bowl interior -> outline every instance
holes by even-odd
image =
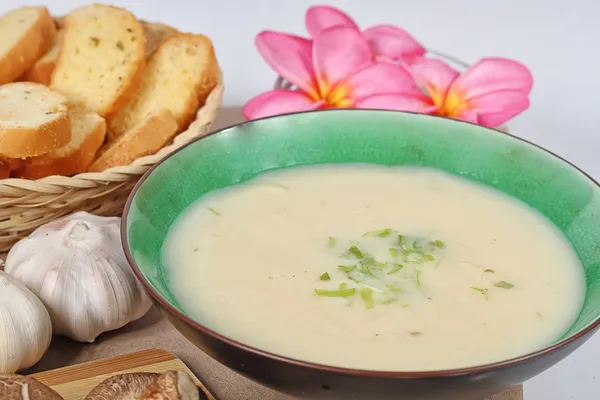
[[[299,165],[360,162],[387,165],[403,165],[432,167],[491,186],[523,201],[548,217],[568,238],[581,260],[586,272],[587,293],[580,315],[564,337],[572,335],[599,320],[600,307],[600,190],[597,184],[570,164],[535,146],[499,132],[474,125],[431,116],[385,111],[361,110],[333,110],[287,115],[250,122],[230,128],[190,144],[161,163],[146,176],[132,196],[124,224],[126,243],[138,269],[155,292],[176,309],[185,314],[170,290],[167,273],[161,259],[161,247],[171,225],[186,207],[208,192],[245,181],[264,171]]]

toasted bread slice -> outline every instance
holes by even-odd
[[[171,112],[165,107],[161,107],[147,115],[139,124],[132,129],[106,145],[101,149],[97,158],[87,171],[93,172],[100,172],[115,166],[127,165],[140,157],[155,153],[168,142],[170,141],[177,131],[177,124],[175,119]]]
[[[146,49],[146,57],[148,57],[159,47],[160,43],[169,37],[179,32],[177,30],[164,24],[151,22],[141,21],[142,26],[144,30],[145,43]]]
[[[163,41],[149,59],[140,85],[126,105],[108,118],[109,128],[109,139],[113,139],[134,128],[151,112],[162,106],[168,108],[176,119],[179,132],[185,129],[193,119],[197,110],[204,102],[211,90],[217,85],[219,77],[219,69],[211,40],[202,35],[184,34],[180,33],[174,35]]]
[[[46,154],[26,159],[22,166],[14,172],[13,176],[29,179],[36,179],[53,175],[70,175],[85,172],[94,160],[96,153],[103,143],[105,138],[106,126],[105,120],[97,114],[83,110],[74,109],[69,113],[71,125],[71,141],[66,145]]]
[[[55,36],[53,45],[45,55],[35,62],[35,64],[19,79],[22,81],[36,82],[41,84],[48,85],[50,84],[51,77],[56,65],[59,55],[60,45],[64,31],[60,30]]]
[[[67,144],[71,139],[71,127],[69,121],[67,101],[66,97],[40,84],[28,82],[17,82],[0,86],[0,156],[19,158],[42,155]]]
[[[60,91],[75,103],[81,104],[86,108],[103,116],[113,112],[125,104],[136,87],[145,63],[145,48],[143,30],[135,16],[123,9],[106,5],[95,4],[78,8],[65,17],[64,35],[56,67],[52,75],[50,87]]]
[[[46,7],[23,7],[12,10],[0,17],[0,59],[0,84],[11,82],[15,80],[32,67],[34,63],[51,48],[56,28],[53,20]]]

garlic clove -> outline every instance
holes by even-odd
[[[10,373],[29,368],[39,361],[50,345],[52,335],[51,320],[48,312],[40,300],[17,279],[0,270],[0,373]]]
[[[79,212],[40,227],[29,236],[14,245],[7,257],[5,271],[21,281],[40,298],[50,313],[54,333],[65,335],[79,342],[93,342],[100,333],[120,328],[132,321],[141,318],[151,306],[151,301],[129,266],[122,248],[120,233],[120,217],[100,217],[84,212]]]

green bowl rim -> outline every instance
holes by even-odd
[[[428,115],[414,112],[374,109],[324,109],[309,111],[288,113],[246,121],[223,128],[191,141],[187,143],[152,166],[139,180],[133,188],[126,202],[123,212],[121,223],[121,240],[126,258],[135,275],[142,284],[147,292],[167,311],[202,333],[236,348],[258,356],[301,367],[327,372],[357,376],[394,379],[417,379],[438,378],[485,373],[516,365],[557,351],[593,332],[600,327],[600,315],[596,320],[580,331],[552,345],[543,348],[534,352],[502,361],[469,367],[442,370],[420,371],[389,371],[365,370],[339,367],[300,360],[276,354],[250,346],[229,338],[207,327],[184,314],[166,300],[149,284],[136,263],[130,251],[127,233],[127,221],[132,202],[139,189],[155,169],[159,168],[161,164],[184,149],[205,138],[222,133],[238,127],[251,124],[265,120],[275,119],[292,115],[323,113],[344,113],[348,112],[369,114],[373,112],[382,113],[413,114],[426,119],[440,118],[445,119],[450,123],[473,125],[477,127],[482,131],[492,131],[507,137],[511,140],[516,140],[539,149],[568,165],[583,175],[600,189],[600,184],[591,176],[569,161],[537,144],[511,134],[492,128],[485,127],[474,123],[433,115]]]

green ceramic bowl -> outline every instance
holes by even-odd
[[[478,399],[522,382],[550,367],[584,343],[600,326],[600,190],[597,183],[569,163],[532,144],[500,132],[470,124],[432,116],[386,111],[364,110],[331,110],[286,115],[249,122],[223,130],[186,146],[149,171],[136,186],[127,204],[122,226],[125,251],[134,270],[160,308],[164,310],[174,325],[194,344],[225,365],[270,387],[308,399],[378,399],[463,400]],[[264,171],[301,165],[357,162],[390,165],[428,166],[491,186],[525,202],[548,217],[569,239],[582,262],[587,280],[586,299],[580,314],[573,326],[550,346],[537,352],[503,362],[463,369],[428,372],[396,373],[345,369],[299,361],[261,351],[225,337],[187,316],[170,290],[168,273],[161,262],[161,249],[167,231],[181,212],[194,201],[209,192],[245,181]]]

